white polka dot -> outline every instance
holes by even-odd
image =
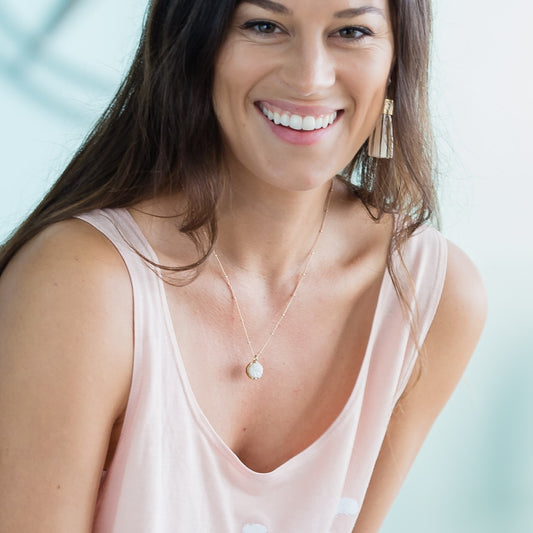
[[[268,530],[266,526],[259,524],[255,523],[257,524],[247,524],[243,527],[242,532],[243,533],[268,533]]]
[[[342,498],[339,503],[337,514],[340,514],[350,516],[355,516],[359,513],[360,509],[359,503],[355,499],[349,498]]]

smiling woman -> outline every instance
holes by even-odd
[[[301,2],[297,12],[276,6],[274,12],[270,3],[243,2],[237,9],[227,37],[219,52],[213,92],[214,110],[232,161],[246,166],[253,175],[263,179],[269,175],[277,181],[270,183],[300,190],[313,188],[324,182],[324,177],[336,175],[348,165],[371,132],[382,108],[394,53],[393,36],[387,4],[381,7],[337,11],[335,6]],[[236,174],[230,166],[230,174]]]
[[[427,109],[427,73],[431,16],[428,1],[344,0],[219,0],[153,0],[136,58],[116,97],[48,195],[1,249],[0,262],[0,441],[0,529],[4,532],[35,531],[156,532],[377,532],[426,434],[457,383],[481,333],[486,307],[482,283],[470,260],[429,224],[435,212],[432,148]]]

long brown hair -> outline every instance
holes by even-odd
[[[135,58],[127,75],[113,100],[53,187],[26,220],[3,245],[0,251],[0,274],[17,251],[47,226],[96,208],[126,207],[158,195],[182,192],[187,204],[180,230],[195,240],[200,252],[200,261],[185,268],[197,267],[207,256],[216,238],[216,206],[222,190],[222,141],[212,104],[213,78],[216,58],[239,0],[152,0]],[[389,90],[395,101],[395,157],[389,162],[368,157],[366,145],[362,146],[343,176],[353,184],[354,195],[362,200],[371,214],[377,218],[386,213],[399,213],[407,216],[393,239],[395,249],[419,226],[431,217],[435,210],[433,150],[427,100],[431,17],[430,0],[390,0],[390,6],[395,42],[395,59]]]

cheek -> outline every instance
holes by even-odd
[[[361,143],[370,135],[383,109],[383,103],[386,95],[391,63],[386,56],[380,61],[370,54],[366,60],[359,61],[356,67],[343,69],[343,78],[350,91],[354,105],[354,113],[353,117],[354,131],[358,132],[357,138]]]
[[[238,68],[231,64],[226,64],[215,76],[213,90],[213,104],[216,116],[221,124],[233,124],[242,127],[246,126],[246,114],[250,112],[250,106],[252,103],[249,98],[248,94],[254,82],[249,70]]]
[[[385,95],[392,64],[392,53],[385,50],[378,49],[374,50],[370,49],[359,58],[357,64],[352,65],[352,68],[346,70],[345,75],[350,77],[354,87],[357,87],[358,92],[367,97],[371,95],[378,94]]]
[[[239,123],[242,120],[237,109],[237,100],[235,92],[228,87],[227,80],[221,77],[215,81],[213,96],[213,106],[215,114],[224,137],[228,137],[232,131],[238,131]]]

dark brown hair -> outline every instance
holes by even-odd
[[[410,319],[411,330],[416,346],[419,350],[419,320],[413,284],[401,252],[403,245],[416,229],[430,219],[438,226],[439,216],[436,195],[436,169],[435,150],[429,111],[429,72],[431,43],[432,13],[430,0],[389,0],[394,38],[395,58],[389,86],[389,97],[394,99],[394,159],[378,159],[368,156],[366,142],[343,173],[344,178],[352,182],[356,194],[363,202],[372,218],[379,219],[386,213],[398,214],[398,224],[393,235],[387,261],[387,266],[404,311]],[[400,269],[394,268],[393,258],[396,254]]]
[[[113,100],[53,187],[26,220],[3,245],[0,251],[0,274],[14,255],[24,244],[49,225],[96,208],[126,207],[155,196],[180,191],[186,200],[187,206],[181,231],[193,238],[199,249],[200,261],[185,268],[197,267],[207,256],[216,237],[216,206],[222,190],[222,141],[212,104],[212,92],[215,62],[239,0],[152,0],[146,22],[132,66]],[[389,90],[395,101],[395,157],[389,162],[368,157],[366,145],[360,148],[343,177],[353,183],[354,194],[362,200],[371,214],[377,219],[385,213],[398,213],[406,216],[393,241],[395,248],[434,213],[433,157],[427,98],[431,16],[429,0],[391,0],[390,5],[395,41],[395,59]]]

